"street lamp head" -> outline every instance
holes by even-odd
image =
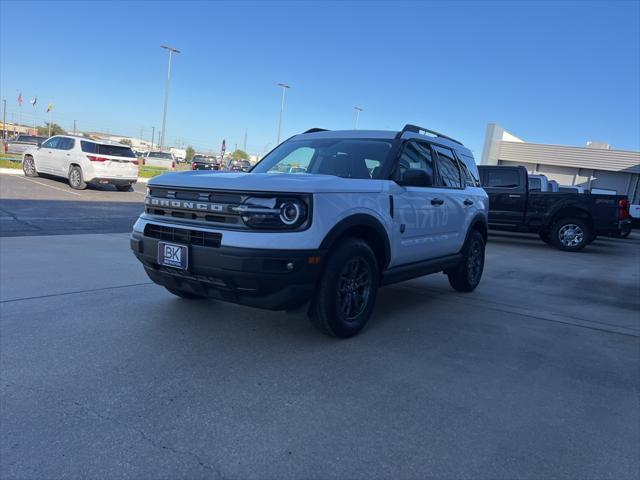
[[[363,112],[363,108],[356,106],[352,107],[357,111],[361,112],[362,110]]]
[[[166,49],[172,52],[177,53],[181,53],[181,51],[180,50],[169,46],[163,45],[159,46],[164,49]]]
[[[283,83],[278,83],[278,87],[279,86],[283,88],[292,88],[288,85]]]

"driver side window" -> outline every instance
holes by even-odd
[[[60,139],[59,137],[53,137],[43,143],[42,146],[44,148],[48,148],[57,149]]]
[[[423,170],[426,174],[428,184],[422,185],[425,187],[433,186],[433,158],[429,144],[416,141],[410,141],[406,143],[399,161],[397,176],[401,180],[407,170]]]

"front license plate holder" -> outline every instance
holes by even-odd
[[[170,267],[182,270],[188,270],[188,246],[164,242],[158,242],[158,250],[157,257],[159,265]]]

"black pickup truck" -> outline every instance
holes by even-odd
[[[562,250],[571,251],[580,251],[599,235],[615,235],[624,230],[630,221],[628,197],[617,195],[599,195],[587,193],[543,192],[530,191],[528,187],[528,175],[525,167],[497,166],[479,166],[482,185],[489,197],[489,229],[538,233],[542,240]]]

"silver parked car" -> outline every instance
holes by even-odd
[[[5,151],[7,152],[5,153],[20,154],[24,153],[27,149],[32,147],[41,145],[48,137],[37,136],[33,135],[17,135],[15,138],[7,141]]]

